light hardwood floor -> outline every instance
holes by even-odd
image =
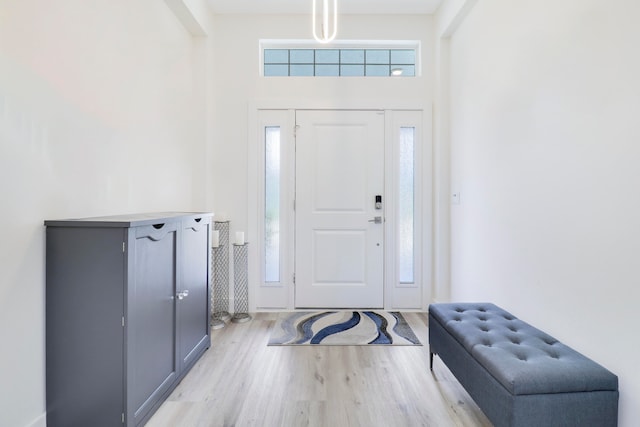
[[[436,356],[433,374],[428,370],[429,356],[427,332],[427,317],[425,313],[403,313],[424,346],[290,346],[270,347],[266,344],[278,313],[256,313],[250,322],[240,324],[228,323],[224,328],[212,331],[211,347],[149,421],[147,427],[202,427],[235,426],[296,427],[300,426],[337,427],[365,426],[369,427],[432,426],[436,427],[457,426],[491,426],[491,424],[441,361]]]

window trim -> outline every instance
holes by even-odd
[[[292,244],[292,231],[290,227],[292,214],[287,204],[291,197],[291,182],[293,178],[289,166],[291,159],[292,136],[290,112],[286,110],[260,110],[257,117],[258,125],[257,131],[258,143],[256,153],[256,169],[259,189],[257,193],[255,211],[258,215],[259,222],[255,230],[257,238],[256,253],[258,257],[259,287],[259,294],[261,289],[280,289],[285,292],[291,286],[292,276],[291,252]],[[280,235],[279,262],[279,281],[266,281],[266,255],[264,245],[266,240],[264,219],[265,215],[265,149],[266,135],[265,130],[269,127],[276,127],[280,129]]]
[[[391,175],[387,183],[388,203],[391,203],[391,209],[386,212],[388,238],[385,243],[386,253],[390,260],[389,267],[386,278],[395,291],[389,291],[395,298],[411,289],[424,291],[425,271],[423,267],[424,257],[428,251],[424,244],[424,233],[428,231],[428,222],[424,222],[426,210],[424,205],[428,200],[423,192],[428,191],[423,182],[424,168],[430,168],[430,163],[423,157],[429,152],[425,148],[423,115],[425,111],[409,110],[392,110],[387,113],[387,136],[389,143],[388,160],[387,169]],[[413,155],[414,165],[414,191],[413,268],[413,282],[401,282],[399,272],[400,265],[399,250],[399,209],[398,202],[399,194],[398,190],[399,184],[400,155],[399,150],[400,131],[402,127],[414,128],[414,151]]]

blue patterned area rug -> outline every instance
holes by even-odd
[[[296,312],[280,314],[272,331],[268,346],[285,345],[422,345],[401,313],[397,312],[375,311],[326,311],[324,312]]]

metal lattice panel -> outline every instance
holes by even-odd
[[[233,244],[234,278],[234,315],[231,320],[236,323],[250,320],[252,318],[248,313],[248,273],[247,269],[248,247],[248,243],[241,245]]]
[[[212,319],[224,322],[230,318],[229,309],[229,221],[219,222],[217,220],[214,224],[214,229],[219,231],[219,246],[213,249],[213,275],[212,312]]]

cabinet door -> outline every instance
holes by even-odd
[[[128,420],[139,423],[177,379],[178,367],[176,352],[176,320],[175,316],[177,232],[177,222],[131,228],[129,238],[130,246],[129,257],[128,320],[127,334],[128,350],[127,378],[129,382],[128,393]]]
[[[47,426],[82,427],[86,426],[105,427],[119,425],[123,411],[124,338],[121,320],[124,313],[123,284],[125,261],[122,249],[124,234],[123,229],[101,228],[48,227],[46,245],[46,376]],[[2,351],[10,352],[10,346],[6,345]],[[8,324],[7,327],[22,327]],[[11,387],[5,384],[7,391]]]
[[[209,295],[209,263],[210,257],[209,240],[210,218],[203,218],[199,219],[191,219],[182,223],[182,236],[180,260],[181,278],[177,295],[183,295],[177,302],[178,323],[179,333],[178,352],[182,369],[193,363],[204,350],[210,346],[209,323],[210,300]]]

